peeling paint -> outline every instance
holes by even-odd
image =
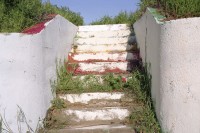
[[[102,108],[104,109],[94,110],[74,110],[70,109],[65,111],[65,114],[71,118],[71,122],[73,119],[73,121],[78,122],[85,121],[83,122],[88,121],[102,120],[103,121],[116,119],[121,120],[125,120],[127,116],[128,117],[130,113],[128,109],[124,108]]]
[[[71,53],[68,55],[68,59],[70,63],[77,62],[114,62],[119,61],[124,62],[134,60],[138,60],[139,58],[138,51],[134,51],[136,52],[112,52],[108,53],[110,52],[94,53]]]
[[[88,104],[90,101],[99,99],[114,100],[120,100],[124,95],[124,93],[116,92],[118,93],[114,92],[116,93],[109,93],[103,92],[105,93],[101,93],[97,92],[99,93],[90,93],[74,94],[65,94],[58,96],[68,102],[73,103],[81,103]]]
[[[45,21],[39,23],[28,28],[23,31],[22,32],[22,33],[31,34],[36,34],[40,32],[44,29],[45,29],[45,28],[48,24],[46,23],[50,22],[51,19],[52,21],[53,17],[54,19],[57,14],[52,14],[48,15],[45,19]]]
[[[147,8],[148,11],[149,9],[149,11],[153,16],[158,24],[164,24],[163,20],[167,18],[166,17],[160,14],[157,10],[158,9],[151,8]]]
[[[114,73],[119,73],[126,74],[130,72],[133,69],[137,67],[137,61],[136,63],[134,62],[80,62],[78,63],[68,63],[67,68],[68,71],[73,73],[77,75],[95,74],[99,74]]]

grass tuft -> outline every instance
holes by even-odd
[[[128,81],[127,86],[129,89],[133,91],[133,92],[136,96],[138,102],[143,105],[143,106],[142,110],[138,111],[132,113],[130,117],[130,121],[131,121],[136,131],[142,133],[148,133],[146,132],[153,133],[160,133],[162,132],[159,124],[156,117],[154,109],[153,104],[151,97],[151,77],[146,68],[143,70],[137,70],[133,72],[131,77]]]
[[[134,95],[134,100],[136,100],[139,105],[143,105],[141,109],[137,111],[134,111],[130,116],[130,121],[137,132],[144,133],[148,132],[153,133],[161,133],[161,129],[156,117],[151,96],[151,76],[147,71],[147,67],[146,67],[142,70],[135,70],[128,79],[129,80],[124,81],[121,75],[115,75],[111,73],[104,76],[100,78],[100,77],[92,75],[88,75],[81,79],[80,77],[72,75],[74,74],[67,71],[65,66],[59,66],[57,72],[58,78],[56,84],[55,83],[56,92],[57,94],[64,93],[75,93],[92,92],[119,91],[124,91],[124,90],[128,91],[130,90]],[[51,109],[51,115],[49,115],[54,117],[49,117],[50,120],[53,120],[59,123],[67,123],[64,121],[60,120],[60,118],[53,118],[56,116],[55,109],[61,109],[66,107],[65,102],[60,99],[55,99],[52,103],[54,109]],[[50,126],[56,122],[49,121],[48,125],[50,125]]]
[[[84,21],[83,22],[83,17],[78,13],[74,12],[67,7],[58,7],[57,5],[53,5],[49,2],[42,2],[42,0],[1,0],[0,3],[0,32],[18,32],[22,31],[28,27],[45,20],[46,17],[47,19],[48,14],[59,14],[71,22],[76,25],[83,25]]]
[[[139,4],[138,5],[139,7],[137,11],[133,12],[129,12],[129,13],[125,11],[120,12],[119,14],[113,17],[106,15],[103,17],[91,23],[91,25],[95,25],[112,24],[123,24],[121,23],[129,24],[133,24],[143,15],[146,10],[147,7],[150,7],[157,8],[160,12],[162,14],[168,19],[189,18],[187,17],[200,17],[200,0],[141,0]]]
[[[155,7],[156,3],[156,1],[154,0],[140,0],[142,1],[138,4],[139,8],[138,10],[134,12],[130,12],[122,11],[117,15],[113,17],[106,15],[98,20],[95,21],[91,23],[91,25],[95,25],[112,24],[123,24],[123,23],[131,25],[135,23],[142,15],[146,10],[146,9],[148,6],[153,7]]]
[[[66,108],[67,107],[64,100],[59,98],[56,98],[51,101],[52,107],[50,108],[55,109],[59,109]]]
[[[200,17],[200,1],[198,0],[158,0],[158,4],[164,12],[166,16],[166,17],[181,18],[196,17]]]
[[[106,75],[101,77],[100,76],[88,75],[87,75],[82,78],[79,76],[74,76],[73,73],[67,71],[65,66],[59,66],[57,70],[57,77],[58,77],[56,82],[55,85],[53,85],[56,90],[56,93],[75,93],[94,92],[107,92],[114,91],[118,90],[118,91],[122,90],[125,84],[126,83],[122,82],[122,77],[117,75],[111,74]]]

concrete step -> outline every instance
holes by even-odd
[[[73,107],[85,108],[85,107],[89,108],[110,107],[126,107],[141,106],[135,101],[135,97],[136,96],[132,95],[125,94],[121,92],[115,92],[111,93],[105,92],[99,93],[101,92],[96,92],[98,93],[91,93],[73,94],[59,94],[58,96],[59,98],[64,100],[68,108]]]
[[[139,58],[139,52],[137,51],[133,52],[110,52],[94,53],[69,53],[68,58],[68,62],[108,62],[125,61],[129,61],[138,60]]]
[[[83,82],[84,83],[83,88],[85,84],[85,88],[86,88],[92,83],[101,85],[105,84],[104,85],[108,83],[110,80],[108,79],[112,79],[110,78],[120,81],[118,82],[126,83],[129,79],[133,78],[127,73],[128,74],[113,74],[113,72],[111,76],[109,72],[109,74],[101,75],[95,75],[91,74],[87,75],[74,75],[72,78],[72,80],[76,80],[83,81]],[[114,88],[119,91],[121,90],[122,92],[123,88]],[[97,89],[96,91],[98,91]]]
[[[79,108],[73,107],[75,108],[70,107],[70,109],[64,109],[58,114],[56,115],[62,116],[62,117],[67,119],[68,121],[68,125],[72,126],[76,125],[77,126],[91,126],[105,124],[117,124],[124,123],[122,124],[128,123],[128,119],[131,112],[131,109],[126,107],[110,107],[92,108]]]
[[[47,131],[47,133],[135,133],[135,132],[130,126],[122,125],[123,124],[119,125],[120,124],[116,125],[114,124],[112,125],[101,125],[97,126],[81,127],[76,127],[70,128],[58,129]]]
[[[90,74],[98,74],[115,73],[128,73],[133,70],[133,69],[137,67],[138,63],[139,62],[90,62],[79,62],[78,64],[70,63],[67,65],[67,69],[69,72],[73,72],[75,74],[79,74],[83,75]]]
[[[67,102],[72,104],[77,103],[79,103],[88,104],[94,100],[103,100],[101,99],[108,100],[119,100],[121,99],[126,95],[122,92],[115,92],[111,93],[105,92],[98,92],[96,93],[90,93],[74,94],[65,94],[59,95],[59,98],[63,99]]]
[[[79,33],[81,31],[111,31],[124,30],[128,30],[131,28],[126,24],[115,24],[111,25],[95,25],[83,26],[79,26],[78,29]]]
[[[127,37],[131,35],[131,31],[129,30],[120,30],[116,31],[82,31],[78,32],[76,38],[106,38],[104,37],[110,38],[123,37]]]
[[[123,43],[133,44],[131,45],[135,44],[136,41],[135,36],[131,36],[127,37],[123,37],[111,38],[104,37],[106,38],[96,38],[98,37],[92,38],[75,38],[74,43],[76,45],[89,45],[87,44],[97,45],[112,44],[125,44]]]
[[[136,112],[141,110],[143,105],[139,105],[139,103],[135,102],[135,98],[132,93],[118,92],[100,92],[102,93],[97,92],[96,93],[92,93],[72,94],[58,94],[57,97],[63,99],[64,99],[65,103],[67,103],[67,108],[50,110],[47,116],[48,123],[52,123],[54,124],[49,127],[52,128],[66,128],[61,130],[64,131],[72,130],[77,129],[81,129],[78,131],[82,131],[82,129],[90,129],[90,127],[98,127],[102,125],[107,125],[112,126],[116,124],[121,124],[125,125],[130,124],[129,119],[129,117],[131,113],[136,111]],[[56,131],[58,130],[53,130]]]
[[[136,45],[132,45],[125,43],[123,44],[110,44],[94,45],[90,44],[86,45],[74,45],[71,52],[76,53],[93,53],[108,52],[121,52],[130,51],[134,51],[138,48],[137,47]]]

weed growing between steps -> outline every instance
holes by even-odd
[[[136,132],[145,133],[161,133],[161,129],[156,117],[153,106],[151,96],[151,77],[147,72],[147,67],[146,67],[142,70],[136,70],[131,74],[130,75],[127,81],[123,81],[123,78],[120,76],[109,74],[102,77],[98,76],[91,75],[82,77],[74,76],[73,73],[67,72],[66,67],[64,66],[60,66],[57,71],[57,74],[58,78],[55,84],[54,85],[55,90],[57,94],[72,93],[95,92],[121,91],[125,91],[124,89],[132,90],[130,91],[134,94],[134,98],[140,106],[141,104],[142,106],[142,110],[134,111],[130,116],[130,122],[133,126],[136,131]],[[61,128],[62,126],[67,124],[66,117],[65,119],[61,118],[57,118],[57,117],[60,112],[58,111],[63,109],[61,108],[66,108],[65,102],[60,99],[57,98],[52,101],[52,107],[48,116],[47,117],[48,122],[47,120],[46,126],[52,128]],[[56,127],[52,127],[52,125],[60,125]]]
[[[82,77],[78,76],[74,76],[73,73],[67,71],[66,66],[62,65],[57,68],[57,81],[52,84],[53,90],[53,92],[56,92],[56,94],[64,94],[75,93],[94,92],[102,92],[117,91],[121,91],[125,84],[126,83],[122,81],[122,77],[120,76],[116,76],[112,74],[109,74],[102,77],[99,76],[89,75]],[[69,118],[64,114],[62,114],[62,109],[67,108],[66,104],[63,99],[57,98],[53,98],[55,99],[51,101],[52,105],[50,109],[48,110],[46,118],[44,122],[44,126],[46,129],[50,129],[54,128],[55,129],[59,129],[65,127],[69,122]]]
[[[148,75],[147,68],[146,66],[144,70],[137,70],[133,72],[131,77],[128,81],[127,83],[127,87],[132,90],[134,94],[135,94],[138,101],[140,103],[143,105],[143,109],[139,111],[133,112],[130,117],[130,120],[134,127],[134,128],[137,132],[144,133],[161,133],[161,129],[156,117],[152,101],[151,96],[151,77],[149,73]]]
[[[111,74],[106,75],[102,76],[87,75],[85,76],[74,76],[74,74],[70,72],[67,71],[65,66],[60,66],[57,70],[57,78],[58,76],[56,83],[53,85],[56,92],[57,93],[61,94],[68,93],[75,93],[94,92],[101,92],[120,91],[124,88],[125,84],[125,82],[123,82],[122,76]]]
[[[9,124],[6,118],[5,111],[4,109],[4,115],[0,114],[0,133],[20,133],[24,132],[29,133],[40,133],[41,127],[42,127],[41,122],[42,122],[40,118],[38,120],[37,125],[35,130],[33,130],[33,129],[29,124],[30,120],[27,119],[25,114],[21,107],[17,105],[18,109],[17,110],[16,121],[17,122],[12,124],[16,124],[18,128],[17,130],[15,129],[11,129],[10,124],[10,122]],[[26,130],[23,128],[26,128],[27,131],[23,131]]]
[[[52,107],[50,108],[55,109],[62,109],[67,107],[66,104],[63,99],[57,98],[55,98],[51,101]]]
[[[59,108],[55,108],[57,107],[55,105],[51,105],[53,106],[47,111],[47,115],[43,123],[44,127],[43,131],[40,132],[42,133],[46,133],[46,130],[49,129],[60,129],[66,127],[66,124],[67,126],[69,122],[69,118],[64,114],[63,114],[62,110],[65,106],[66,109],[66,107],[64,103],[61,103],[61,107],[60,105]]]

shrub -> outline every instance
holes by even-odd
[[[68,20],[74,24],[78,26],[80,25],[84,25],[82,24],[84,23],[83,18],[80,14],[81,13],[77,13],[72,11],[68,8],[67,7],[63,7],[59,8],[59,7],[55,5],[51,5],[51,4],[47,2],[48,3],[44,3],[43,8],[43,14],[50,14],[54,13],[59,14],[64,17]]]
[[[123,23],[128,24],[132,24],[136,22],[141,16],[145,11],[146,9],[146,7],[151,6],[155,6],[156,4],[156,0],[141,0],[140,4],[139,2],[140,9],[139,9],[135,12],[131,12],[121,11],[117,16],[113,17],[111,17],[107,15],[98,20],[95,21],[91,23],[91,25],[95,25],[110,24],[121,24]]]
[[[139,17],[146,9],[146,7],[154,7],[158,8],[160,12],[168,18],[173,19],[179,18],[196,17],[200,17],[200,0],[141,0],[140,5],[140,9],[135,13],[139,13]]]
[[[43,4],[41,0],[1,0],[0,3],[0,32],[19,32],[26,28],[31,26],[43,20],[43,16],[44,16],[51,13],[58,14],[59,14],[67,19],[73,23],[77,25],[83,25],[83,19],[80,15],[79,13],[76,13],[72,11],[68,8],[66,7],[62,7],[60,8],[55,5],[50,4],[49,2],[44,3]]]
[[[173,18],[179,18],[196,17],[200,17],[200,0],[141,0],[139,4],[139,9],[135,12],[134,13],[132,12],[129,13],[125,12],[120,12],[117,16],[113,17],[111,17],[107,15],[98,20],[95,21],[90,24],[92,25],[111,24],[119,24],[121,23],[132,24],[136,22],[146,10],[147,7],[159,8],[159,11],[168,18],[172,19]]]
[[[181,18],[196,17],[200,17],[200,0],[141,0],[140,6],[140,10],[139,10],[142,14],[142,10],[145,10],[147,6],[148,7],[154,7],[158,8],[160,12],[168,18],[172,19]]]
[[[109,24],[113,24],[113,18],[107,15],[106,15],[100,19],[95,21],[90,24],[92,25],[96,25]]]
[[[133,19],[134,17],[134,13],[131,12],[129,13],[125,11],[124,12],[120,12],[117,16],[113,17],[106,15],[100,19],[95,21],[91,23],[91,25],[95,25],[110,24],[121,24],[123,23],[130,24],[134,23],[131,21],[135,20]]]
[[[164,11],[166,16],[168,17],[172,17],[171,16],[175,18],[192,17],[196,17],[194,16],[199,17],[200,15],[200,0],[158,0],[159,4]]]
[[[146,65],[145,66],[143,69],[144,70],[135,70],[132,74],[131,78],[129,79],[127,83],[127,87],[133,91],[137,100],[137,102],[141,104],[142,106],[141,110],[135,111],[131,113],[130,118],[136,132],[141,133],[162,133],[162,131],[157,119],[153,105],[153,102],[151,96],[151,75],[148,73],[147,68],[150,66]]]

